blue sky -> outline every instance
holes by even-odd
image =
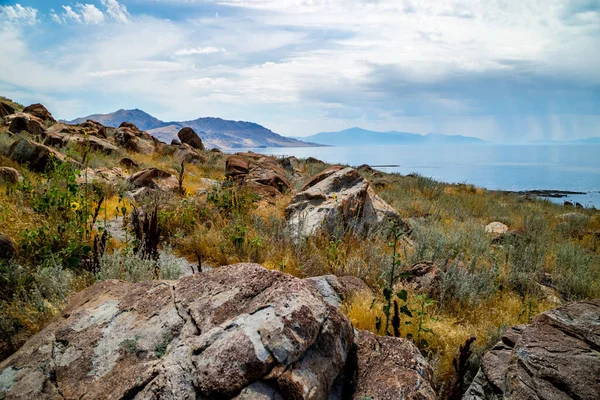
[[[67,119],[124,108],[140,108],[163,120],[183,120],[206,116],[257,122],[281,134],[301,136],[359,126],[369,129],[460,134],[507,142],[548,139],[573,139],[600,135],[600,0],[443,0],[439,1],[365,0],[77,0],[0,0],[0,93],[23,103],[42,102],[58,117]]]

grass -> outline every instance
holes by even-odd
[[[204,151],[206,163],[186,164],[183,179],[184,193],[157,197],[160,251],[157,261],[133,255],[134,234],[124,243],[112,238],[96,272],[88,270],[84,261],[93,255],[93,240],[100,232],[91,225],[97,207],[96,227],[121,216],[128,223],[134,207],[146,208],[126,196],[127,186],[73,185],[74,171],[64,169],[38,175],[4,157],[12,140],[0,131],[0,164],[17,168],[26,179],[18,186],[0,186],[0,232],[14,239],[20,248],[19,258],[0,268],[0,358],[14,351],[24,340],[43,327],[64,305],[70,294],[99,280],[115,278],[133,281],[156,278],[173,279],[180,275],[182,258],[216,266],[240,262],[253,262],[300,277],[328,274],[357,276],[374,289],[375,297],[354,297],[345,304],[344,311],[356,327],[382,334],[375,321],[384,317],[383,279],[389,275],[392,255],[386,235],[374,234],[363,240],[346,231],[334,237],[321,234],[299,240],[287,228],[284,212],[293,194],[281,195],[274,204],[260,199],[248,190],[224,179],[226,155]],[[476,370],[478,357],[496,341],[504,328],[517,323],[527,323],[532,316],[555,305],[547,297],[547,290],[555,290],[565,301],[600,297],[600,212],[593,210],[576,210],[585,217],[573,219],[559,217],[569,211],[546,201],[529,201],[514,195],[488,191],[470,185],[441,183],[425,177],[386,174],[382,177],[366,174],[380,196],[394,207],[411,226],[414,245],[402,240],[397,251],[397,274],[421,260],[434,261],[441,269],[439,294],[423,308],[423,295],[397,283],[393,290],[407,290],[407,307],[413,316],[401,315],[400,334],[418,343],[436,368],[436,384],[441,391],[453,378],[452,360],[467,337],[476,336],[471,369]],[[85,160],[90,167],[114,167],[120,157],[129,156],[143,168],[158,167],[176,175],[180,164],[168,156],[121,153],[109,156],[90,151]],[[300,188],[309,177],[327,168],[325,164],[299,162],[301,176],[288,175],[294,188]],[[505,224],[516,233],[501,240],[483,230],[492,220]],[[78,160],[84,159],[80,147],[62,149]],[[167,339],[155,349],[159,358],[166,350]],[[209,179],[220,182],[214,187]]]

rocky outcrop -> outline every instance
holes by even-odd
[[[182,143],[186,144],[197,150],[205,150],[205,148],[200,137],[191,127],[185,127],[178,132],[178,137]]]
[[[0,234],[0,260],[6,261],[10,260],[16,256],[17,252],[16,245],[12,239],[6,235]],[[1,387],[1,382],[0,385]]]
[[[56,122],[56,121],[52,115],[42,104],[37,103],[26,107],[22,112],[27,113],[39,118],[43,121],[48,120],[52,122]]]
[[[356,365],[356,388],[352,399],[359,400],[366,399],[381,400],[412,399],[433,400],[437,398],[430,382],[433,376],[433,370],[419,351],[411,342],[401,338],[377,336],[370,332],[360,331],[356,340],[358,347]]]
[[[295,195],[286,211],[287,222],[293,232],[301,236],[311,235],[322,229],[331,234],[348,229],[360,235],[379,228],[385,228],[389,218],[397,221],[402,228],[408,229],[395,210],[375,194],[369,183],[355,170],[350,167],[333,172],[324,179]]]
[[[127,182],[134,188],[140,188],[144,187],[152,189],[158,189],[166,191],[172,191],[177,189],[179,185],[178,179],[174,176],[167,172],[156,168],[150,168],[139,171],[127,178]]]
[[[188,163],[202,163],[206,162],[206,157],[198,152],[193,147],[185,143],[175,147],[172,156],[176,159],[181,162]]]
[[[574,303],[543,313],[536,317],[531,325],[511,328],[494,348],[484,355],[481,369],[463,397],[463,400],[522,399],[575,399],[590,400],[600,398],[600,319],[600,300],[588,300]]]
[[[8,131],[14,133],[20,133],[24,131],[33,135],[43,135],[45,131],[45,128],[42,121],[38,118],[27,114],[22,113],[18,113],[8,117],[10,120]]]
[[[326,179],[335,173],[341,170],[343,167],[335,165],[329,167],[317,174],[310,178],[306,184],[302,187],[301,191],[304,191],[322,181]]]
[[[24,139],[22,139],[12,144],[9,150],[9,155],[12,159],[21,164],[26,165],[33,171],[42,172],[48,167],[52,160],[59,162],[69,162],[78,165],[76,161],[71,159],[64,155],[47,146],[31,141]]]
[[[10,167],[0,167],[0,182],[11,184],[13,184],[17,183],[23,179],[23,178],[19,172],[15,169]]]
[[[154,138],[146,132],[140,130],[134,124],[127,122],[123,122],[115,132],[115,143],[125,149],[139,153],[146,154],[153,154],[156,150],[156,143]]]
[[[302,280],[252,264],[238,264],[187,277],[175,282],[149,282],[133,284],[116,281],[101,282],[76,295],[61,317],[27,342],[24,347],[0,365],[0,396],[8,398],[134,398],[138,399],[227,398],[259,398],[257,394],[290,399],[327,399],[336,379],[342,371],[353,342],[353,329],[349,322],[339,311],[325,303],[314,289]]]
[[[253,153],[240,153],[228,157],[226,164],[226,176],[239,183],[252,189],[253,192],[268,199],[272,199],[290,190],[290,184],[283,169],[275,159],[263,156]]]

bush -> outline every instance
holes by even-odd
[[[100,269],[96,276],[97,280],[118,279],[133,282],[137,282],[155,279],[162,279],[171,280],[178,279],[186,265],[185,260],[177,257],[173,254],[170,248],[166,248],[158,251],[158,260],[148,259],[139,254],[135,254],[131,249],[126,249],[104,254],[100,261]]]
[[[586,253],[584,249],[580,246],[570,243],[566,243],[559,246],[553,272],[556,288],[566,299],[571,300],[600,297],[600,258]]]

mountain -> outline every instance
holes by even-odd
[[[201,137],[206,147],[233,148],[282,147],[309,147],[318,145],[300,140],[282,136],[258,124],[250,122],[225,120],[220,118],[206,117],[188,121],[174,121],[168,122],[162,121],[139,109],[127,110],[122,109],[108,114],[96,114],[79,118],[66,122],[74,124],[84,122],[89,119],[99,122],[106,126],[117,127],[125,121],[134,123],[137,127],[166,142],[176,138],[179,130],[187,126],[195,130]]]
[[[323,132],[312,135],[300,139],[323,145],[340,146],[388,145],[415,144],[482,144],[487,142],[484,140],[472,137],[457,135],[447,135],[435,133],[430,133],[426,135],[422,135],[413,133],[392,131],[386,132],[380,132],[367,130],[356,127],[337,132]]]

